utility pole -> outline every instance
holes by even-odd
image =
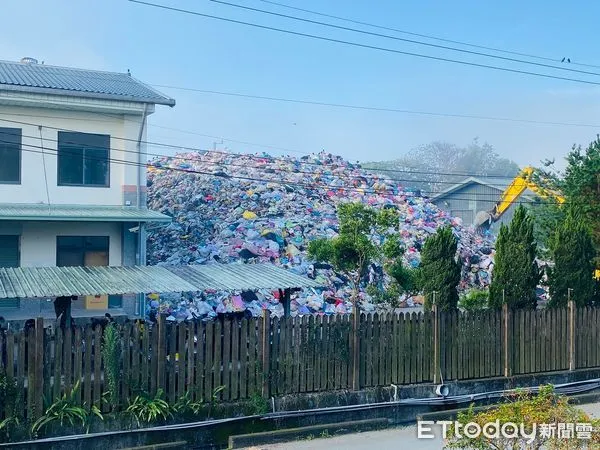
[[[217,149],[217,145],[222,145],[224,144],[224,140],[223,142],[222,138],[220,142],[214,141],[213,142],[213,151],[216,151]]]

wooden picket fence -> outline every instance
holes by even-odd
[[[172,403],[186,394],[194,401],[210,401],[217,387],[224,386],[217,396],[220,401],[239,401],[258,395],[268,398],[272,396],[338,390],[354,390],[370,387],[474,379],[600,367],[600,308],[577,308],[571,303],[570,308],[529,311],[489,310],[469,313],[445,312],[371,314],[359,316],[314,316],[298,318],[263,318],[204,322],[168,323],[162,317],[154,327],[131,322],[120,326],[119,407],[123,408],[136,395],[142,393],[153,395],[160,389],[164,392],[167,400]],[[78,402],[88,408],[94,404],[106,412],[110,405],[102,398],[109,388],[102,354],[103,328],[87,326],[64,330],[46,327],[42,319],[37,319],[34,327],[20,332],[0,331],[0,371],[16,382],[21,399],[17,404],[18,414],[38,418],[47,403],[79,386],[75,393]]]

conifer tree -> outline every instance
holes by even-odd
[[[490,307],[501,308],[504,301],[508,304],[511,309],[533,309],[537,306],[536,289],[541,277],[540,271],[535,260],[537,249],[534,237],[532,220],[523,206],[519,205],[509,226],[502,224],[496,243],[496,252],[490,290]]]
[[[435,292],[435,302],[441,310],[456,310],[459,298],[457,289],[461,276],[461,264],[456,260],[457,248],[457,240],[448,226],[437,230],[437,232],[426,240],[422,251],[419,278],[419,284],[425,296],[425,309],[430,310],[433,303],[433,297]]]
[[[595,251],[591,234],[580,214],[571,210],[563,222],[557,229],[552,244],[552,254],[555,265],[549,274],[550,299],[549,306],[567,306],[569,295],[568,290],[572,289],[572,299],[581,307],[592,303],[595,293],[596,283],[592,276],[594,269],[593,260],[595,256]]]

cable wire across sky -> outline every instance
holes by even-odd
[[[86,160],[127,166],[153,168],[158,171],[177,172],[194,175],[202,175],[217,178],[231,179],[250,182],[268,183],[277,184],[283,186],[295,186],[310,190],[354,192],[363,195],[367,194],[380,195],[394,195],[394,190],[389,188],[381,189],[377,189],[349,186],[333,186],[322,183],[312,182],[301,182],[296,180],[270,179],[252,177],[228,174],[222,175],[222,174],[186,168],[157,166],[156,163],[139,163],[111,157],[107,158],[91,157],[85,156]],[[22,144],[22,151],[41,155],[58,156],[58,150],[49,149],[42,146],[27,144]],[[500,195],[479,193],[473,197],[467,198],[453,197],[457,200],[473,200],[475,199],[492,204],[500,200]],[[399,191],[398,195],[415,195],[412,189],[405,191]],[[66,150],[60,153],[67,154],[80,155],[80,153]],[[522,200],[518,200],[512,203],[523,203],[530,204],[532,201]],[[435,192],[425,196],[427,198],[439,193]],[[8,141],[0,140],[0,143],[13,143]],[[421,190],[421,195],[429,193]],[[173,159],[179,159],[175,157],[167,157]],[[480,199],[484,196],[484,200]]]
[[[289,160],[283,157],[277,157],[265,154],[264,155],[246,154],[235,153],[216,150],[206,149],[198,147],[186,147],[172,144],[141,140],[141,143],[195,152],[224,155],[233,157],[238,156],[244,156],[255,159],[266,160],[274,162],[280,161],[289,162]],[[400,168],[388,169],[382,168],[380,169],[368,169],[377,172],[404,173],[411,174],[449,176],[457,176],[487,178],[504,178],[500,176],[469,172],[455,172],[427,171],[407,168],[405,169]],[[44,125],[37,123],[0,118],[0,120],[9,123],[39,127],[60,131],[65,131],[76,132],[79,130]],[[308,161],[302,161],[302,164],[310,166],[325,167],[332,167],[332,164],[325,164]],[[111,135],[112,139],[130,142],[138,142],[138,139],[120,137]],[[149,153],[145,153],[145,156],[172,158],[172,155]],[[136,151],[128,150],[115,149],[115,151],[138,153]],[[433,182],[430,180],[422,180],[428,182]],[[411,182],[417,182],[413,178]],[[48,140],[57,141],[47,138],[45,139]]]
[[[468,54],[478,56],[529,65],[595,76],[600,76],[600,73],[569,68],[568,66],[559,66],[520,59],[496,55],[448,46],[429,43],[412,39],[401,38],[385,34],[366,31],[354,28],[341,26],[329,23],[312,20],[303,18],[250,7],[220,0],[207,0],[211,2],[255,12],[261,13],[303,22],[356,33],[414,44],[424,46]]]
[[[413,32],[406,30],[376,24],[352,19],[345,17],[297,7],[269,0],[257,0],[263,3],[272,5],[288,9],[330,18],[345,22],[403,34],[413,36],[459,45],[507,54],[541,60],[554,62],[558,63],[562,62],[562,58],[554,58],[528,53],[471,43],[420,33]],[[589,64],[572,61],[570,65],[600,69],[600,65]]]
[[[256,95],[233,92],[219,91],[159,84],[152,84],[156,87],[201,93],[272,101],[312,105],[328,107],[353,109],[360,110],[367,110],[379,112],[386,112],[430,116],[453,118],[475,119],[541,125],[580,127],[600,129],[600,124],[593,124],[545,121],[499,117],[476,115],[424,111],[416,110],[356,105],[287,98]]]
[[[228,168],[232,167],[247,168],[266,173],[280,173],[297,174],[313,176],[317,175],[332,176],[352,182],[364,176],[338,171],[330,174],[320,171],[309,171],[286,167],[274,167],[250,166],[246,163],[239,164],[229,161],[213,161],[201,160],[203,164],[217,168]],[[448,181],[423,178],[398,178],[386,175],[384,181],[391,181],[412,188],[408,183],[419,183],[455,186],[463,180]],[[263,164],[268,158],[252,155],[221,152],[205,149],[193,150],[201,154],[217,154],[221,156],[228,156],[232,158],[244,158],[253,159],[256,164]],[[155,161],[149,161],[147,165],[157,164],[155,159],[179,160],[189,162],[198,162],[199,158],[192,158],[181,155],[168,155],[152,153],[146,153],[143,155],[153,157]],[[44,141],[58,144],[60,140],[41,136],[42,125],[40,127],[40,136],[21,134],[24,138],[40,140],[42,153],[44,149]],[[378,169],[361,169],[370,173],[368,177],[373,181],[382,178],[376,175]],[[134,150],[121,149],[110,147],[109,152],[139,154]],[[458,177],[463,175],[434,172],[428,174],[439,176],[441,175]],[[289,165],[293,161],[280,159],[274,159],[271,163],[283,162]],[[60,142],[64,144],[76,145],[79,143],[62,139]],[[400,173],[423,175],[416,171],[396,171]],[[318,164],[316,169],[327,168],[327,165]],[[78,154],[63,149],[64,154]],[[433,194],[437,192],[419,189],[423,192]],[[56,149],[50,149],[46,147],[46,151],[58,152]],[[309,162],[302,162],[306,165],[314,165]],[[489,178],[504,178],[491,176]]]
[[[328,42],[346,45],[389,53],[398,54],[420,58],[475,67],[520,74],[572,82],[600,86],[600,82],[575,78],[563,77],[555,75],[528,71],[467,61],[406,51],[362,43],[333,38],[325,36],[301,32],[248,22],[239,20],[202,13],[186,9],[172,7],[160,4],[136,0],[127,0],[133,3],[170,11],[223,21],[256,28],[292,35]]]

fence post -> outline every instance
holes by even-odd
[[[353,340],[352,385],[352,389],[357,392],[360,388],[360,359],[359,361],[360,353],[360,344],[359,340],[360,324],[360,312],[356,306],[354,309],[352,324]]]
[[[510,328],[511,312],[509,308],[507,303],[503,303],[502,310],[502,327],[503,341],[504,356],[503,354],[504,377],[508,377],[512,376],[512,367],[511,363],[512,357],[512,342],[510,338]]]
[[[35,405],[33,413],[34,413],[34,419],[38,419],[43,414],[44,382],[44,321],[42,317],[38,317],[35,322],[35,355],[34,359],[35,363],[35,367],[34,386],[31,387],[34,389],[34,397]]]
[[[435,292],[434,294],[434,303],[432,304],[433,322],[433,383],[436,384],[440,383],[440,374],[441,376],[440,369],[440,312],[436,303],[435,302]]]
[[[568,303],[569,321],[569,340],[568,338],[569,346],[569,370],[571,371],[575,370],[576,366],[575,353],[576,348],[575,345],[575,311],[576,309],[575,302],[570,299]]]
[[[164,315],[160,314],[159,313],[157,322],[158,334],[156,354],[157,360],[157,371],[156,375],[157,385],[157,390],[165,391],[166,373],[166,327]]]
[[[267,308],[264,313],[263,323],[262,338],[262,362],[263,382],[262,391],[263,397],[268,398],[269,396],[269,392],[270,364],[270,337],[271,321],[270,312]]]

